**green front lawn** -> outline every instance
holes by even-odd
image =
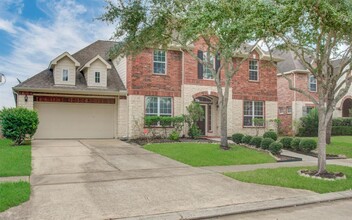
[[[29,200],[30,196],[30,184],[27,182],[16,182],[14,183],[0,183],[0,212],[1,212],[11,207],[16,206],[24,202]]]
[[[352,189],[352,168],[343,166],[329,165],[328,170],[332,172],[342,172],[346,175],[347,179],[343,180],[332,181],[322,180],[299,176],[297,172],[298,170],[307,168],[310,169],[316,169],[316,167],[292,167],[286,168],[264,169],[260,169],[252,171],[239,172],[229,173],[225,173],[225,175],[240,181],[251,183],[255,183],[259,184],[286,187],[298,189],[304,189],[313,191],[319,193],[324,193],[340,191],[348,190]]]
[[[11,141],[7,139],[0,139],[0,177],[13,176],[29,176],[31,172],[31,146],[27,145],[17,146],[12,146],[12,141]]]
[[[252,164],[269,163],[273,163],[277,161],[267,153],[257,151],[236,145],[232,145],[230,150],[224,150],[220,149],[218,144],[198,143],[161,143],[159,144],[150,144],[143,146],[148,150],[162,155],[181,162],[189,165],[198,167],[201,166],[214,166],[231,165]]]

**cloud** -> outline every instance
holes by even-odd
[[[10,20],[5,20],[0,18],[0,30],[3,30],[9,33],[14,34],[16,33],[16,31],[13,25],[13,22],[9,21]]]
[[[23,80],[30,77],[46,68],[51,60],[63,52],[66,51],[73,53],[98,39],[109,39],[113,32],[113,27],[108,26],[101,22],[93,19],[103,12],[102,8],[97,7],[93,10],[73,0],[49,1],[41,1],[41,10],[45,11],[51,18],[47,21],[38,20],[37,22],[27,21],[22,18],[18,25],[12,27],[15,32],[12,33],[12,41],[11,39],[12,50],[10,54],[0,56],[0,72],[4,73],[7,77],[7,83],[0,87],[0,108],[3,106],[13,106],[14,102],[11,88],[17,84],[16,78]]]

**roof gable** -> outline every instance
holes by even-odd
[[[113,67],[99,55],[96,55],[95,57],[90,60],[83,66],[78,70],[81,71],[85,69],[85,68],[89,68],[91,64],[97,60],[99,60],[106,65],[107,69],[111,69]]]
[[[73,57],[67,52],[65,52],[63,53],[51,61],[49,65],[49,69],[52,69],[54,65],[56,65],[58,61],[64,58],[64,57],[68,57],[69,59],[73,61],[76,67],[80,66],[80,63]]]

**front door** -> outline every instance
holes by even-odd
[[[197,122],[197,124],[200,130],[202,135],[205,135],[206,133],[206,105],[201,105],[202,108],[204,113],[203,112],[204,116],[203,114],[203,119],[202,119]]]

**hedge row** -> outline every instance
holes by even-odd
[[[352,126],[333,126],[332,129],[332,135],[352,135]]]
[[[334,118],[332,122],[332,125],[335,126],[352,126],[352,117],[347,117],[349,118]]]
[[[303,139],[297,138],[285,137],[280,140],[280,141],[282,144],[284,149],[292,149],[296,151],[305,152],[307,153],[317,148],[317,143],[315,140],[311,139]]]
[[[245,135],[240,133],[233,134],[232,137],[233,142],[239,144],[244,143],[242,144],[247,144],[253,146],[257,148],[261,148],[265,150],[269,150],[271,153],[276,155],[280,154],[281,150],[283,147],[282,143],[278,142],[276,142],[277,138],[277,134],[274,132],[271,131],[264,133],[263,137],[253,137],[249,135]]]

